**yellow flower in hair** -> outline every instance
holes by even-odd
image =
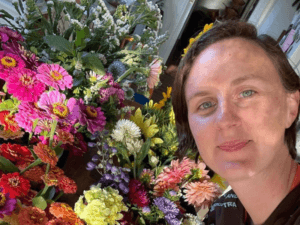
[[[213,27],[213,23],[210,24],[206,24],[203,29],[203,31],[202,31],[194,38],[190,38],[189,43],[189,44],[184,50],[184,54],[182,54],[182,56],[183,58],[191,47],[193,43],[199,39],[202,35]]]

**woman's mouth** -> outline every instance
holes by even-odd
[[[227,152],[231,152],[238,151],[245,147],[250,141],[245,141],[233,140],[235,141],[226,142],[219,146],[218,147],[222,150]]]

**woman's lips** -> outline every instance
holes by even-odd
[[[224,151],[231,152],[240,150],[246,146],[249,141],[230,141],[232,142],[227,142],[219,146],[220,149]]]

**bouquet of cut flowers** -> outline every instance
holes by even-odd
[[[95,91],[103,86],[97,77],[105,75],[105,70],[112,74],[113,78],[125,90],[125,98],[133,98],[133,83],[137,88],[137,92],[149,96],[152,91],[159,83],[159,76],[163,67],[162,60],[158,55],[158,48],[167,38],[166,34],[158,35],[160,29],[162,25],[160,9],[150,1],[144,0],[137,0],[130,7],[120,3],[112,16],[103,0],[82,0],[80,4],[75,1],[63,1],[57,0],[47,1],[47,13],[43,14],[35,0],[27,1],[13,1],[13,5],[20,16],[15,18],[5,11],[0,9],[1,18],[9,23],[12,28],[20,32],[26,40],[26,44],[31,51],[44,62],[58,64],[65,68],[68,73],[73,75],[74,81],[71,91],[82,98],[86,96],[86,101],[91,101],[95,95]],[[138,24],[144,25],[145,29],[141,35],[135,34],[134,31]],[[94,71],[98,76],[89,71]]]
[[[155,104],[151,101],[142,107],[137,109],[131,116],[126,115],[118,121],[114,128],[110,133],[106,133],[96,145],[103,146],[87,165],[88,170],[96,169],[101,175],[100,180],[88,191],[85,194],[97,190],[99,191],[108,188],[116,190],[123,198],[123,201],[126,205],[127,210],[122,212],[124,216],[120,221],[116,219],[116,223],[125,224],[169,224],[171,225],[188,223],[197,224],[202,222],[191,212],[209,207],[212,202],[219,196],[226,187],[220,177],[216,175],[211,178],[208,174],[205,163],[201,159],[197,162],[193,159],[186,157],[182,160],[176,159],[174,155],[178,147],[178,140],[177,136],[173,110],[171,102],[171,94],[172,88],[168,88],[167,93],[163,93],[164,98],[160,102]],[[80,218],[84,220],[89,224],[100,224],[89,218],[99,218],[97,212],[93,212],[89,201],[83,201],[83,195],[75,205],[75,211]]]

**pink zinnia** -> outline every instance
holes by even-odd
[[[38,123],[34,131],[35,134],[39,134],[41,131],[45,130],[49,132],[51,131],[52,118],[47,115],[47,112],[41,109],[37,108],[37,107],[36,103],[28,102],[21,102],[18,113],[16,113],[15,118],[16,122],[17,121],[18,125],[24,129],[28,132],[32,132],[33,122],[37,119],[38,119]]]
[[[102,112],[100,107],[96,108],[92,106],[86,105],[84,103],[82,99],[80,99],[78,103],[81,111],[81,115],[79,118],[79,123],[84,126],[85,125],[87,125],[87,130],[93,134],[97,131],[102,131],[104,128],[106,123],[106,119],[104,115],[104,112]]]
[[[125,97],[125,93],[124,92],[121,88],[117,87],[111,87],[107,88],[103,88],[99,90],[100,100],[101,103],[103,103],[107,102],[110,98],[110,96],[116,96],[118,99],[120,104],[124,101]]]
[[[59,122],[64,124],[64,123],[68,124],[69,123],[75,123],[78,118],[80,114],[80,111],[75,98],[71,98],[67,100],[65,95],[57,91],[50,91],[42,94],[39,101],[38,102],[38,107],[39,107],[47,111],[53,118],[58,119]]]
[[[0,51],[0,78],[4,80],[5,80],[9,77],[10,73],[11,70],[17,68],[24,68],[25,66],[25,62],[18,56],[14,54],[3,51]]]
[[[24,68],[15,68],[10,74],[10,75],[7,80],[7,86],[8,92],[21,101],[35,102],[38,101],[40,95],[44,92],[45,88],[46,88],[44,84],[39,81],[36,77],[36,73],[34,71]]]
[[[133,179],[129,181],[129,192],[128,194],[129,200],[131,204],[135,204],[139,207],[144,207],[149,205],[150,203],[150,201],[148,197],[147,196],[147,192],[144,187],[141,183],[140,181]]]
[[[72,88],[73,83],[73,79],[64,68],[57,64],[48,64],[44,63],[37,68],[38,73],[37,76],[38,79],[47,85],[52,87],[56,89],[57,90],[62,89],[60,90],[65,90],[65,88],[69,88],[68,89]]]
[[[21,34],[5,26],[1,26],[3,27],[0,27],[0,33],[2,37],[4,34],[9,37],[10,40],[15,41],[24,41],[24,39]]]

